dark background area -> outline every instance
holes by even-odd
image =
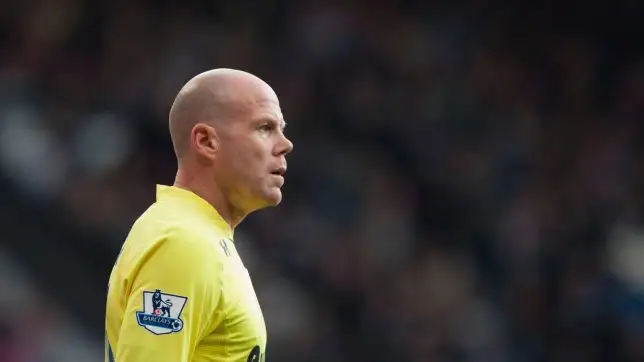
[[[0,227],[0,362],[101,361],[106,285],[111,266],[132,222],[154,199],[155,183],[172,184],[176,165],[167,131],[167,112],[175,94],[190,77],[209,68],[226,67],[247,70],[268,81],[279,95],[295,148],[290,160],[283,204],[253,215],[236,231],[237,244],[250,271],[268,324],[268,361],[553,362],[644,361],[644,229],[643,122],[644,109],[643,4],[635,0],[605,3],[549,2],[523,4],[507,1],[412,2],[268,1],[153,1],[11,0],[0,6]]]

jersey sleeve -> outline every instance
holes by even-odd
[[[175,232],[155,245],[134,277],[125,310],[116,350],[115,360],[119,362],[140,362],[144,361],[169,362],[187,362],[191,360],[197,345],[203,337],[219,319],[218,307],[221,296],[222,268],[221,260],[209,243],[187,235],[182,232]]]

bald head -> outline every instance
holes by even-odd
[[[191,130],[198,123],[204,123],[220,128],[230,121],[250,110],[260,96],[277,98],[270,86],[256,76],[240,70],[222,68],[207,71],[199,74],[187,82],[178,93],[172,105],[169,116],[169,123],[170,133],[177,158],[181,159],[189,147]]]

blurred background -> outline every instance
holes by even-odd
[[[108,275],[124,237],[136,217],[154,200],[155,184],[172,184],[176,165],[167,129],[167,112],[175,94],[190,77],[209,68],[228,67],[251,71],[270,83],[279,95],[295,148],[290,160],[284,201],[279,207],[252,215],[238,230],[236,242],[252,275],[268,326],[267,361],[472,362],[629,362],[644,361],[644,168],[644,122],[643,2],[582,3],[475,1],[470,2],[358,1],[161,1],[5,0],[0,8],[0,287],[0,362],[102,361],[105,295]]]

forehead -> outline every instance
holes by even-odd
[[[239,109],[244,116],[240,118],[251,121],[261,119],[282,121],[283,117],[278,99],[273,90],[269,87],[262,87],[254,89],[254,92],[249,92],[242,96],[238,105]]]
[[[279,121],[283,121],[283,117],[279,103],[277,100],[265,100],[256,103],[254,109],[251,119],[255,120],[259,119]]]

